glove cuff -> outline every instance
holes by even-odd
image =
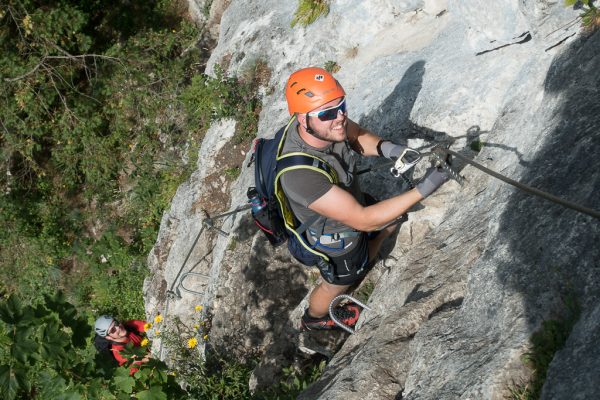
[[[383,139],[380,139],[376,146],[376,148],[378,155],[382,157],[384,156],[381,149],[381,145],[385,142],[384,141]]]
[[[390,141],[385,140],[381,140],[378,144],[377,147],[378,153],[379,155],[387,158],[391,158],[391,153],[392,151],[397,145],[393,143]]]

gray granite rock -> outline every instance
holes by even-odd
[[[456,163],[466,181],[463,187],[452,181],[414,209],[396,237],[386,245],[385,257],[366,278],[375,286],[356,334],[300,334],[297,326],[309,291],[318,281],[318,274],[292,261],[285,248],[274,249],[256,232],[247,214],[225,220],[222,228],[232,235],[206,237],[189,261],[193,264],[209,249],[213,251],[201,267],[211,278],[196,285],[205,293],[201,300],[214,315],[211,345],[239,358],[258,356],[262,358],[251,379],[253,389],[276,382],[282,368],[302,359],[300,348],[315,348],[322,354],[334,354],[320,378],[299,399],[503,399],[513,385],[526,381],[531,373],[521,362],[521,356],[531,349],[530,337],[546,320],[564,318],[573,299],[581,306],[581,315],[566,343],[552,361],[542,395],[544,399],[599,398],[598,320],[600,287],[600,224],[593,218],[521,192],[469,166]],[[514,179],[591,208],[600,209],[600,102],[597,91],[600,84],[600,34],[582,35],[573,20],[578,14],[554,0],[506,0],[493,2],[428,0],[421,1],[351,0],[332,2],[330,14],[307,27],[289,28],[296,2],[233,0],[222,15],[218,43],[207,65],[208,74],[217,63],[226,64],[228,73],[237,75],[259,58],[266,61],[272,73],[263,103],[258,136],[270,136],[288,119],[282,88],[289,73],[301,67],[335,61],[342,67],[336,75],[348,93],[349,117],[387,138],[425,151],[439,143]],[[145,288],[148,310],[165,308],[164,291],[174,278],[179,261],[186,257],[202,218],[198,210],[204,207],[203,186],[215,167],[210,153],[202,153],[199,171],[178,193],[169,212],[165,215],[150,263],[154,274]],[[361,186],[382,199],[406,189],[382,170],[362,176]],[[227,189],[233,207],[245,202],[245,191],[252,181],[252,169],[245,168],[237,182]],[[224,128],[215,128],[207,134],[202,152],[217,147]],[[184,314],[196,298],[172,307],[174,312]],[[413,173],[419,177],[428,165],[423,161]],[[480,153],[470,147],[475,140],[484,143]]]

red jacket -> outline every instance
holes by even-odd
[[[137,320],[123,321],[123,325],[127,331],[127,341],[120,343],[112,343],[111,349],[115,358],[121,366],[129,361],[129,359],[124,357],[121,352],[128,343],[133,343],[133,347],[139,347],[144,337],[143,337],[145,321]],[[140,365],[143,361],[135,361],[130,369],[130,375],[133,375],[138,369],[133,365]]]

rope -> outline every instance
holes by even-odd
[[[521,190],[563,206],[591,216],[597,219],[600,219],[600,212],[566,200],[551,194],[513,180],[485,167],[482,165],[458,153],[448,149],[439,147],[435,150],[454,156],[493,177],[511,185],[516,187]]]

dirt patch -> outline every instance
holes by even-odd
[[[215,161],[214,171],[205,178],[202,183],[204,190],[200,198],[194,203],[193,208],[194,212],[205,210],[211,215],[217,213],[224,212],[230,208],[230,200],[231,202],[230,189],[231,185],[237,178],[244,165],[245,156],[251,147],[252,139],[246,139],[240,143],[235,143],[235,137],[224,145],[216,156]]]

